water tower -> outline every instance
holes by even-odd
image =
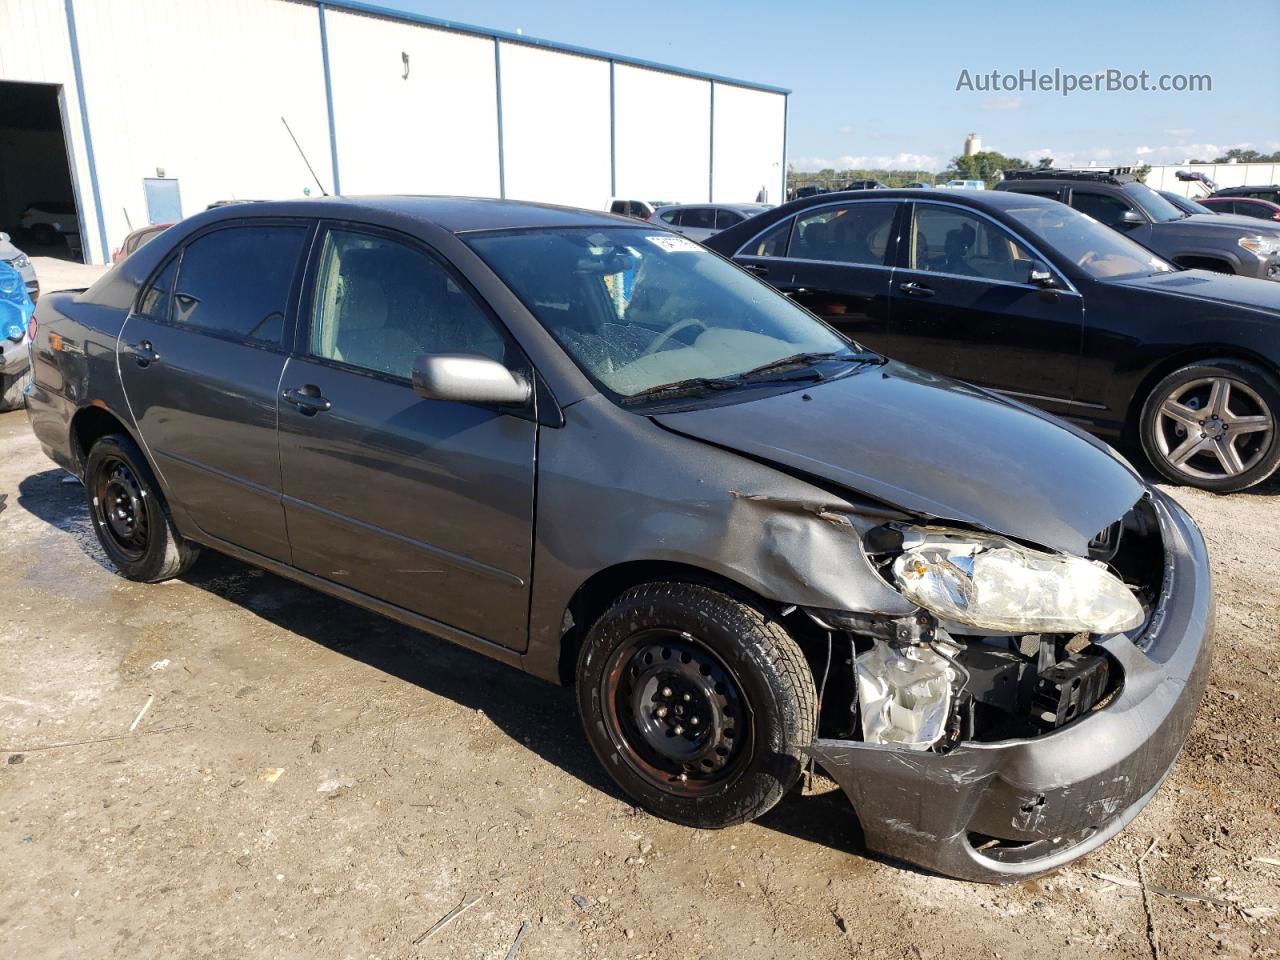
[[[965,139],[963,152],[964,156],[973,156],[981,151],[981,138],[977,133],[970,132]]]

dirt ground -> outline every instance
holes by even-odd
[[[866,856],[851,809],[825,781],[753,824],[718,832],[685,829],[638,812],[614,788],[585,745],[569,692],[226,558],[208,553],[185,579],[156,587],[129,583],[109,570],[90,529],[81,488],[42,457],[22,412],[0,415],[0,939],[11,957],[113,957],[504,958],[525,922],[521,958],[1151,958],[1276,956],[1280,923],[1280,698],[1280,481],[1231,498],[1176,489],[1207,535],[1218,590],[1218,643],[1212,679],[1187,749],[1163,790],[1127,831],[1092,856],[1046,879],[1005,889],[947,880]],[[450,924],[417,943],[439,918],[470,898],[479,899]]]

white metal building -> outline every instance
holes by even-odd
[[[1193,198],[1205,196],[1205,189],[1195,182],[1183,181],[1176,178],[1179,171],[1200,172],[1216,183],[1219,188],[1268,185],[1280,183],[1280,164],[1270,163],[1184,163],[1176,164],[1153,165],[1145,179],[1146,184],[1154,189],[1170,191]]]
[[[538,200],[601,209],[610,197],[677,202],[753,202],[762,190],[776,203],[785,193],[787,90],[481,28],[460,25],[348,0],[0,0],[0,229],[8,229],[25,205],[47,197],[74,200],[87,261],[104,263],[132,227],[194,213],[220,200],[281,198],[328,192],[461,194]]]

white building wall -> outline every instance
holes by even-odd
[[[319,191],[280,119],[285,117],[326,189],[333,187],[317,6],[284,0],[217,0],[201,3],[176,3],[171,0],[74,0],[83,78],[109,243],[117,246],[132,226],[148,223],[142,179],[157,176],[157,167],[179,182],[183,213],[190,216],[218,200],[288,198]]]
[[[762,187],[766,189],[768,202],[776,204],[785,201],[785,171],[783,161],[786,99],[784,95],[716,82],[714,100],[713,182],[713,202],[754,202]]]
[[[499,196],[494,42],[490,39],[330,8],[326,20],[341,185],[344,194],[403,193]],[[407,78],[402,54],[409,56]]]
[[[1146,184],[1156,190],[1164,190],[1193,198],[1206,195],[1204,189],[1194,182],[1184,182],[1177,179],[1177,171],[1190,171],[1203,173],[1217,184],[1219,188],[1242,186],[1280,184],[1280,164],[1266,163],[1239,163],[1235,164],[1177,164],[1153,165],[1145,180]]]
[[[95,215],[97,200],[92,191],[82,118],[75,82],[64,0],[3,0],[0,4],[0,79],[14,81],[60,85],[64,125],[72,158],[72,182],[77,194],[77,204],[82,216],[82,242],[91,261],[104,262],[105,254],[101,247]]]
[[[506,197],[602,209],[610,195],[610,128],[609,69],[607,61],[504,42],[500,48]]]
[[[624,198],[675,203],[708,201],[710,162],[710,81],[622,64],[615,65],[614,87],[616,166],[616,195]]]

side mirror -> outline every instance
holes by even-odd
[[[416,394],[429,399],[507,406],[518,406],[527,403],[532,393],[531,385],[495,360],[473,355],[449,354],[433,354],[416,357],[411,383]]]
[[[1146,221],[1141,214],[1136,211],[1128,208],[1121,216],[1120,221],[1121,226],[1128,228],[1145,225]]]
[[[1055,274],[1046,264],[1038,260],[1033,260],[1030,265],[1028,275],[1028,283],[1047,289],[1053,289],[1059,285]]]

